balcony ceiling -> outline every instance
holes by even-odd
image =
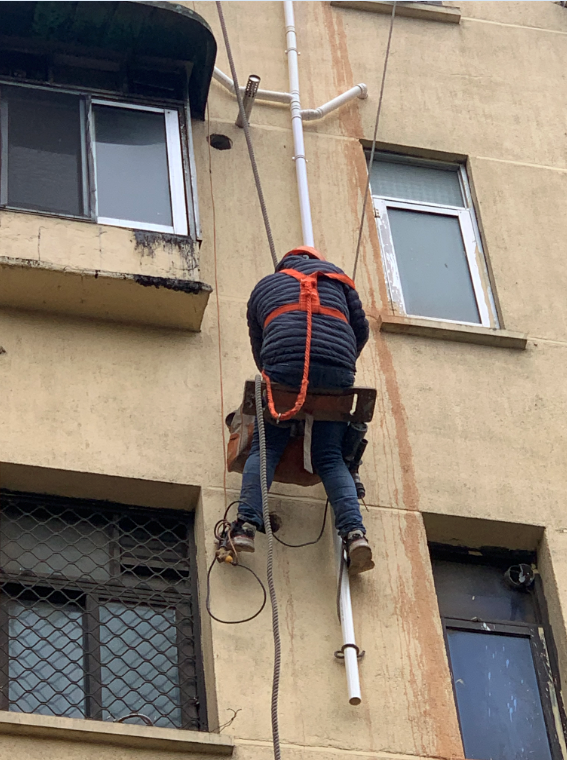
[[[192,10],[180,4],[167,2],[132,2],[125,0],[107,2],[89,1],[65,2],[0,2],[0,28],[2,32],[0,43],[3,47],[15,38],[20,43],[48,44],[58,51],[111,57],[114,60],[151,59],[186,66],[189,73],[189,96],[192,113],[196,118],[204,118],[204,112],[216,56],[216,43],[211,30],[205,20]]]

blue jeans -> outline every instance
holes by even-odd
[[[322,480],[328,497],[334,511],[336,528],[340,536],[344,537],[352,530],[360,529],[365,533],[354,481],[343,459],[342,452],[342,443],[349,423],[341,422],[315,421],[313,424],[311,454],[313,467]],[[241,520],[252,524],[263,530],[262,504],[259,469],[260,465],[259,442],[257,426],[256,425],[250,454],[244,468],[238,515]],[[267,472],[268,488],[271,487],[276,467],[289,440],[291,428],[267,423],[265,427],[267,456]]]

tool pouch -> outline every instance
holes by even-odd
[[[291,428],[290,439],[276,469],[274,480],[278,482],[307,486],[318,484],[321,480],[317,474],[309,472],[304,468],[304,425],[303,421],[292,420],[281,424]],[[237,472],[242,473],[252,445],[255,417],[251,415],[243,414],[242,407],[226,416],[225,422],[230,431],[230,435],[227,447],[227,468],[229,472]],[[266,420],[266,425],[275,424]]]
[[[227,468],[229,472],[237,472],[242,473],[251,448],[254,430],[255,416],[244,414],[241,407],[227,416],[225,422],[230,431],[230,435],[227,447]]]

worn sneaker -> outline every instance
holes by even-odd
[[[237,552],[255,552],[254,542],[256,527],[248,522],[243,522],[238,519],[232,523],[231,530],[231,541],[228,542],[228,546],[233,545]]]
[[[345,541],[347,550],[349,574],[353,575],[368,571],[374,568],[375,564],[372,558],[372,550],[364,534],[361,530],[354,530],[347,534]]]

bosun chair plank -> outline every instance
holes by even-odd
[[[377,393],[375,388],[361,386],[344,389],[320,389],[308,391],[305,402],[302,408],[293,418],[300,420],[305,419],[306,415],[312,416],[315,421],[338,421],[360,423],[369,423],[373,417]],[[278,412],[287,410],[292,406],[297,396],[297,391],[278,384],[272,383],[273,396],[275,408]],[[254,381],[248,379],[245,384],[243,410],[244,414],[255,415]],[[264,412],[265,418],[274,422],[267,407]],[[265,393],[265,383],[262,383],[262,392]]]

